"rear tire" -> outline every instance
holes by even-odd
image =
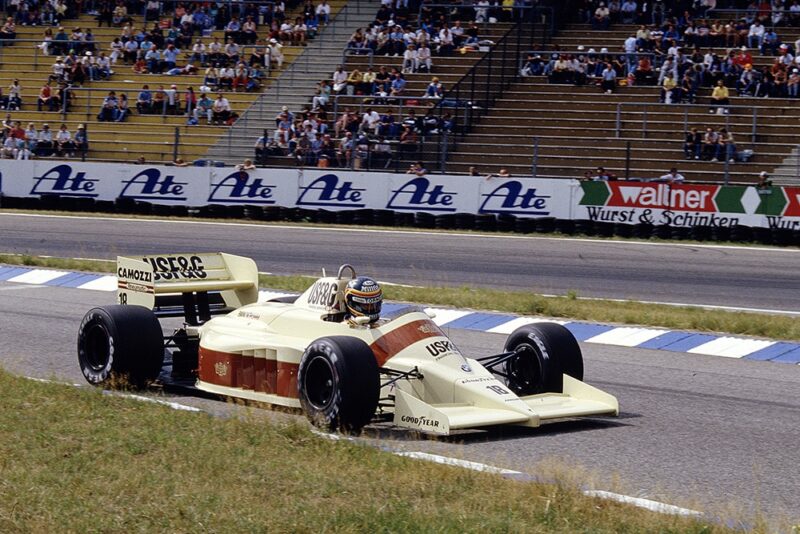
[[[502,372],[505,376],[506,385],[516,394],[522,396],[548,392],[563,392],[563,373],[579,380],[583,380],[583,360],[581,350],[577,341],[570,331],[563,326],[555,323],[535,323],[520,327],[509,335],[505,347],[505,352],[515,351],[519,354],[503,363]]]
[[[89,383],[99,385],[118,380],[141,388],[157,378],[163,365],[164,355],[163,333],[159,321],[151,310],[142,306],[111,305],[91,309],[84,317],[79,328],[77,344],[78,358],[82,373]]]
[[[373,352],[365,342],[356,338],[345,336],[332,336],[318,339],[310,344],[303,355],[298,372],[298,386],[300,403],[309,420],[316,426],[332,431],[339,430],[356,433],[372,419],[378,404],[380,389],[379,369]]]

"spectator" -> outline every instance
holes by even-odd
[[[339,65],[334,72],[332,76],[332,91],[338,95],[347,85],[348,74],[344,69],[342,65]]]
[[[272,38],[269,42],[270,44],[269,49],[269,53],[270,61],[275,63],[275,69],[281,69],[284,60],[284,56],[282,52],[282,46],[276,39]]]
[[[245,21],[242,25],[241,41],[245,44],[254,44],[258,39],[256,22],[253,19],[253,17],[248,15]]]
[[[729,110],[725,106],[730,105],[729,94],[729,90],[724,84],[722,80],[719,80],[713,90],[711,97],[711,103],[712,105],[709,111],[711,113],[717,112],[720,108],[724,114],[728,114]]]
[[[416,72],[418,64],[418,55],[415,44],[409,44],[403,55],[403,59],[401,67],[401,71],[406,74],[409,73]]]
[[[195,124],[199,123],[200,117],[205,117],[207,121],[207,125],[211,125],[213,118],[213,106],[214,102],[209,98],[208,93],[203,92],[201,97],[197,102],[196,106],[192,112],[192,116],[195,120]]]
[[[253,161],[249,159],[245,159],[242,164],[236,164],[235,169],[239,171],[243,171],[256,170],[257,168],[255,164],[253,164]]]
[[[24,139],[26,146],[29,150],[32,155],[37,155],[37,146],[39,135],[34,123],[30,122],[26,131],[25,129],[25,139]]]
[[[798,97],[798,93],[800,88],[800,73],[798,68],[793,68],[791,73],[788,78],[787,83],[787,93],[789,97],[794,98]]]
[[[184,115],[189,117],[193,117],[193,111],[197,104],[197,97],[192,86],[187,87],[184,97],[184,102],[185,106],[184,111]]]
[[[115,91],[111,90],[104,99],[101,106],[101,109],[97,117],[97,121],[116,121],[118,105],[118,100]]]
[[[608,171],[603,167],[601,166],[596,168],[595,172],[592,174],[590,179],[593,181],[607,181],[616,180],[617,178],[615,174]]]
[[[501,167],[498,172],[497,174],[490,173],[486,175],[485,179],[488,180],[495,178],[509,178],[512,176],[509,172],[506,167]],[[472,167],[469,169],[473,169]]]
[[[616,79],[617,73],[612,67],[611,63],[606,63],[606,66],[601,75],[601,90],[607,94],[611,94],[616,87]]]
[[[407,83],[403,74],[399,72],[395,74],[394,78],[391,83],[390,96],[403,96],[405,88]]]
[[[14,79],[9,87],[8,92],[8,102],[6,105],[6,107],[9,111],[14,110],[16,111],[21,109],[22,103],[22,95],[21,93],[22,89],[18,79]]]
[[[48,111],[54,111],[52,96],[52,89],[50,85],[50,81],[49,80],[41,87],[37,102],[37,111],[41,111],[44,106],[48,106]]]
[[[55,143],[55,149],[58,156],[65,157],[74,157],[75,145],[72,139],[71,133],[69,131],[66,124],[62,124],[56,136]]]
[[[331,86],[327,80],[323,80],[319,82],[319,86],[317,90],[317,94],[312,98],[312,104],[314,108],[324,108],[327,104],[330,98],[331,92]]]
[[[737,156],[737,149],[733,134],[723,127],[720,129],[718,134],[720,147],[720,152],[724,152],[724,158],[730,163],[735,163]]]
[[[269,144],[269,139],[266,128],[263,133],[256,141],[254,147],[254,154],[256,163],[265,164],[267,156],[267,148]]]
[[[224,125],[230,117],[231,113],[231,109],[229,101],[224,97],[222,93],[218,93],[217,99],[214,102],[212,108],[212,119],[214,124],[219,125]]]
[[[206,66],[207,51],[206,46],[201,39],[197,39],[195,43],[192,48],[192,54],[190,58],[190,61],[199,63],[202,66]]]
[[[219,72],[218,89],[223,90],[227,89],[229,91],[233,89],[233,83],[235,76],[235,72],[233,68],[229,65],[222,67]]]
[[[672,167],[668,173],[663,175],[659,177],[658,181],[666,182],[672,184],[680,184],[685,181],[685,177],[679,173],[677,167]]]
[[[427,88],[423,98],[430,98],[439,99],[443,97],[444,90],[442,85],[438,77],[433,77]]]
[[[177,89],[177,85],[172,84],[169,89],[163,90],[164,95],[166,108],[165,109],[166,114],[173,115],[177,114],[180,105],[178,92]]]
[[[761,46],[764,34],[765,34],[765,29],[759,20],[755,20],[751,25],[748,32],[747,36],[748,48],[754,48],[759,49]]]
[[[48,124],[44,123],[41,131],[39,131],[37,139],[37,150],[36,154],[41,157],[47,157],[52,155],[53,151],[53,137]]]
[[[129,104],[128,99],[126,93],[121,93],[119,99],[117,106],[115,122],[123,122],[131,112],[129,108]],[[76,132],[76,141],[77,139],[78,132]]]
[[[703,135],[697,129],[693,127],[686,134],[684,145],[684,153],[686,159],[694,159],[699,160],[701,155],[701,151],[703,143]]]
[[[86,130],[84,124],[80,124],[78,127],[74,137],[74,145],[76,150],[84,157],[88,151],[89,145],[88,135]]]
[[[660,102],[668,104],[680,102],[680,90],[676,81],[673,76],[673,74],[670,70],[666,75],[663,81],[661,91]]]
[[[377,134],[380,123],[381,118],[379,113],[370,107],[366,109],[366,110],[362,117],[361,128],[362,129],[367,131],[371,134]]]
[[[159,85],[159,89],[153,94],[153,99],[152,108],[154,113],[159,114],[166,114],[166,102],[165,91],[163,85]]]
[[[16,25],[14,21],[13,17],[7,17],[6,22],[0,28],[0,40],[14,40],[16,37]]]
[[[523,76],[537,76],[542,74],[544,70],[544,66],[540,55],[536,54],[537,55],[528,55],[526,61],[521,70],[520,73]]]
[[[760,45],[760,49],[761,55],[769,55],[773,56],[777,53],[780,43],[780,39],[772,27],[764,32]]]
[[[419,177],[423,176],[428,172],[423,165],[421,161],[416,161],[415,163],[411,164],[409,168],[405,174],[413,174]]]
[[[595,11],[594,16],[592,22],[592,28],[595,30],[608,30],[610,23],[610,11],[608,7],[606,7],[605,3],[601,1]]]
[[[355,91],[356,86],[361,83],[363,78],[361,72],[356,68],[349,74],[346,83],[346,93],[349,95],[353,95]]]
[[[708,127],[703,138],[703,159],[714,162],[718,161],[720,150],[719,135],[712,127]]]
[[[417,50],[417,54],[415,71],[419,71],[423,67],[425,68],[425,72],[431,72],[432,64],[431,52],[426,42],[422,42]]]
[[[328,0],[321,0],[320,4],[317,5],[315,12],[319,24],[326,25],[329,23],[330,18],[331,8],[327,1]]]
[[[152,113],[153,111],[152,106],[153,102],[153,98],[152,93],[149,89],[149,87],[146,83],[142,88],[137,97],[136,106],[137,111],[140,115]]]
[[[765,171],[761,171],[759,175],[758,181],[755,187],[761,191],[758,192],[769,190],[771,190],[773,184],[771,178],[770,180],[769,174]]]

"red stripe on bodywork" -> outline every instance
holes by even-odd
[[[246,389],[293,398],[298,398],[297,384],[298,364],[248,356],[236,353],[230,353],[212,350],[201,346],[199,350],[199,365],[198,376],[201,381],[221,386]]]
[[[387,333],[373,342],[370,346],[374,353],[379,366],[383,366],[385,362],[415,342],[431,337],[444,336],[444,334],[434,322],[428,319],[413,321]]]

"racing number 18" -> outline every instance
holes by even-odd
[[[118,298],[119,304],[122,305],[126,305],[127,303],[127,294],[125,293],[119,293]]]

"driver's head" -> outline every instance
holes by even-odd
[[[355,317],[364,316],[369,317],[371,323],[379,320],[382,302],[382,291],[380,285],[375,281],[368,277],[360,276],[349,281],[344,291],[344,297],[348,315]]]

